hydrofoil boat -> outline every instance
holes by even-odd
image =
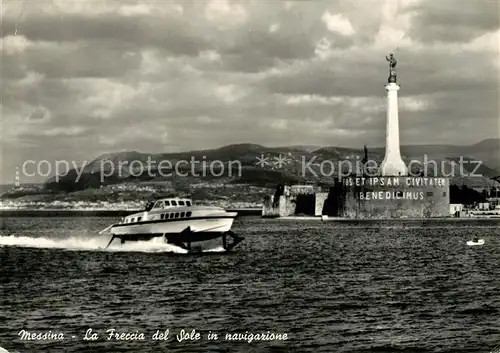
[[[181,198],[165,198],[148,203],[144,211],[126,216],[120,223],[114,224],[101,231],[99,235],[107,232],[111,233],[112,237],[106,248],[112,243],[115,238],[120,239],[122,244],[128,241],[147,241],[157,237],[163,237],[166,243],[174,245],[191,252],[201,248],[201,244],[213,241],[221,237],[221,245],[227,251],[231,250],[244,239],[233,233],[231,229],[234,220],[237,216],[237,212],[228,212],[222,208],[213,206],[197,206],[193,204],[191,199]]]

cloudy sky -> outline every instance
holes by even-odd
[[[400,85],[400,123],[402,144],[468,144],[500,135],[499,1],[421,1],[417,0],[355,1],[184,1],[145,0],[137,2],[114,1],[28,0],[3,0],[1,49],[2,67],[1,166],[0,183],[11,183],[16,166],[27,160],[90,160],[104,153],[126,150],[165,152],[217,147],[228,144],[247,142],[272,146],[306,144],[360,147],[364,144],[382,146],[384,142],[385,116],[385,86],[388,68],[384,56],[394,50],[398,60],[398,77]]]

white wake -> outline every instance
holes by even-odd
[[[13,351],[10,352],[5,349],[1,347],[0,348],[0,353],[18,353]]]
[[[59,249],[96,251],[102,251],[147,252],[163,252],[186,253],[188,252],[184,249],[170,244],[166,244],[162,238],[154,238],[149,241],[128,242],[121,244],[119,239],[115,239],[111,245],[106,250],[105,248],[112,236],[84,237],[73,236],[59,239],[55,238],[19,236],[9,235],[11,236],[0,236],[0,246],[11,246],[31,248]]]

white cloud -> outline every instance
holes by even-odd
[[[140,70],[143,75],[147,75],[156,74],[160,72],[163,67],[158,55],[157,51],[153,50],[145,50],[141,52],[142,61],[141,59],[141,66]]]
[[[42,80],[44,76],[36,72],[28,72],[26,76],[22,79],[14,83],[14,85],[19,86],[37,86]]]
[[[463,47],[468,50],[475,51],[479,51],[492,52],[496,53],[500,55],[500,28],[495,31],[489,32],[482,35],[474,39],[469,43],[465,44]],[[500,60],[498,56],[496,63],[498,64]]]
[[[161,143],[167,144],[171,141],[168,131],[165,131],[161,134],[160,141],[161,139]]]
[[[204,115],[200,116],[199,115],[196,119],[196,122],[202,124],[209,124],[216,123],[221,121],[220,119],[214,118],[210,116]]]
[[[279,30],[280,26],[278,23],[274,23],[276,24],[272,24],[269,28],[269,32],[272,33],[273,33]]]
[[[378,49],[389,50],[393,50],[399,47],[408,47],[412,45],[412,41],[406,34],[408,33],[411,23],[413,12],[409,11],[409,7],[414,5],[421,0],[385,0],[380,2],[381,16],[381,24],[378,32],[375,38],[374,47]]]
[[[297,120],[297,124],[302,128],[310,128],[314,131],[323,131],[323,132],[332,125],[333,121],[331,116],[323,119],[312,119],[309,117],[304,117],[306,118],[298,121]]]
[[[237,87],[234,85],[221,85],[216,88],[214,92],[215,96],[221,101],[227,104],[230,104],[235,102],[239,100],[245,96],[247,94],[242,89]]]
[[[322,21],[325,23],[327,27],[331,32],[335,32],[345,36],[352,36],[355,32],[349,19],[341,14],[330,14],[329,12],[325,12],[322,17]]]
[[[315,95],[292,95],[285,98],[285,104],[292,105],[314,104],[333,105],[341,103],[345,100],[344,97],[327,97]]]
[[[200,52],[199,56],[204,60],[212,62],[218,62],[221,60],[221,56],[217,51],[213,50],[206,50],[208,51],[204,51]]]
[[[0,50],[5,53],[9,55],[20,53],[24,52],[31,44],[31,43],[25,36],[21,35],[10,35],[2,38],[0,42]]]
[[[115,110],[128,104],[139,92],[133,87],[114,81],[103,79],[91,79],[89,80],[79,80],[79,82],[75,83],[82,91],[83,98],[79,102],[85,110],[87,114],[102,118],[109,118]]]
[[[315,95],[282,95],[285,104],[290,105],[302,106],[307,105],[312,107],[320,105],[330,105],[334,106],[341,105],[346,109],[353,112],[372,113],[378,113],[385,112],[386,106],[385,96],[381,93],[380,97],[360,97],[338,96],[328,96],[330,97]],[[422,97],[416,97],[409,96],[405,97],[399,97],[398,102],[401,110],[412,111],[425,111],[429,106],[429,100]]]
[[[285,119],[275,119],[270,123],[270,127],[273,129],[278,130],[286,130],[288,127],[288,121]]]
[[[238,4],[233,4],[228,0],[212,0],[206,5],[205,10],[205,15],[208,20],[215,23],[216,26],[220,28],[226,28],[231,27],[242,24],[246,21],[248,16],[247,12],[243,6]]]
[[[373,48],[389,51],[393,51],[398,48],[411,46],[412,42],[410,38],[406,37],[406,31],[401,29],[396,28],[392,26],[383,24],[380,28],[375,38]]]
[[[141,16],[151,15],[156,14],[175,16],[183,15],[184,9],[182,5],[168,2],[154,1],[156,2],[147,2],[131,5],[126,4],[119,7],[116,11],[119,14],[126,17]]]
[[[315,54],[318,58],[323,59],[324,59],[328,58],[332,44],[328,39],[324,38],[322,38],[317,44],[315,48]]]
[[[53,6],[47,6],[47,4],[41,3],[41,7],[42,11],[47,12],[59,13],[82,14],[96,15],[110,13],[115,13],[119,7],[119,2],[112,2],[85,0],[76,1],[60,0],[54,0],[51,5]],[[32,3],[28,5],[31,7]]]
[[[50,137],[63,136],[76,136],[80,135],[85,132],[89,130],[86,128],[79,126],[71,126],[69,127],[57,127],[46,130],[42,130],[40,134],[44,136]]]
[[[107,145],[113,145],[117,144],[125,149],[134,147],[127,147],[129,146],[133,146],[136,140],[150,140],[152,137],[152,131],[154,131],[155,141],[164,144],[172,143],[176,136],[171,137],[169,133],[169,128],[166,122],[160,124],[156,121],[146,120],[142,119],[139,124],[116,127],[111,131],[107,131],[105,136],[99,137],[99,140],[104,142]]]
[[[178,4],[174,4],[169,8],[169,12],[174,13],[172,14],[182,15],[184,13],[184,9],[182,5]]]
[[[294,6],[294,5],[293,1],[285,1],[284,6],[285,6],[285,10],[288,11]]]
[[[428,109],[430,104],[431,103],[427,100],[422,98],[408,97],[402,97],[398,99],[399,107],[404,110],[411,111],[424,111]]]
[[[15,110],[14,110],[2,104],[1,107],[1,134],[2,142],[19,143],[18,136],[35,131],[37,131],[43,127],[46,123],[50,121],[52,117],[50,111],[44,107],[38,107],[23,103]],[[31,119],[31,117],[37,109],[44,113],[43,118],[39,119]]]
[[[118,142],[119,137],[117,136],[109,136],[108,134],[106,135],[99,135],[98,138],[98,144],[100,145],[109,146],[113,146],[117,144]]]
[[[148,6],[144,4],[137,4],[135,5],[126,5],[122,6],[118,9],[118,13],[121,15],[125,16],[129,16],[146,15],[151,13],[151,8]]]

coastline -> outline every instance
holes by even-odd
[[[143,211],[143,209],[67,209],[29,209],[0,209],[0,218],[5,217],[122,217],[134,213]],[[261,215],[261,208],[228,208],[227,212],[238,212],[238,216],[254,216]]]
[[[356,218],[334,217],[329,217],[325,219],[322,219],[321,216],[289,216],[285,217],[263,217],[267,219],[280,220],[286,221],[289,220],[318,221],[325,222],[369,222],[386,221],[407,222],[438,221],[464,221],[487,220],[500,221],[500,216],[486,216],[464,217],[440,217],[418,218]]]
[[[137,212],[141,212],[143,209],[48,209],[32,209],[25,208],[21,209],[0,209],[0,218],[9,217],[123,217]],[[484,215],[486,216],[460,217],[451,217],[415,218],[358,218],[360,219],[337,217],[329,217],[323,220],[321,216],[299,216],[277,217],[263,217],[263,219],[286,221],[292,220],[303,221],[340,222],[344,223],[349,222],[366,222],[389,221],[403,222],[442,221],[449,221],[454,222],[459,221],[475,221],[479,220],[483,221],[487,220],[496,221],[500,221],[500,216]],[[261,208],[228,208],[227,212],[238,212],[238,216],[261,216],[262,212]]]

